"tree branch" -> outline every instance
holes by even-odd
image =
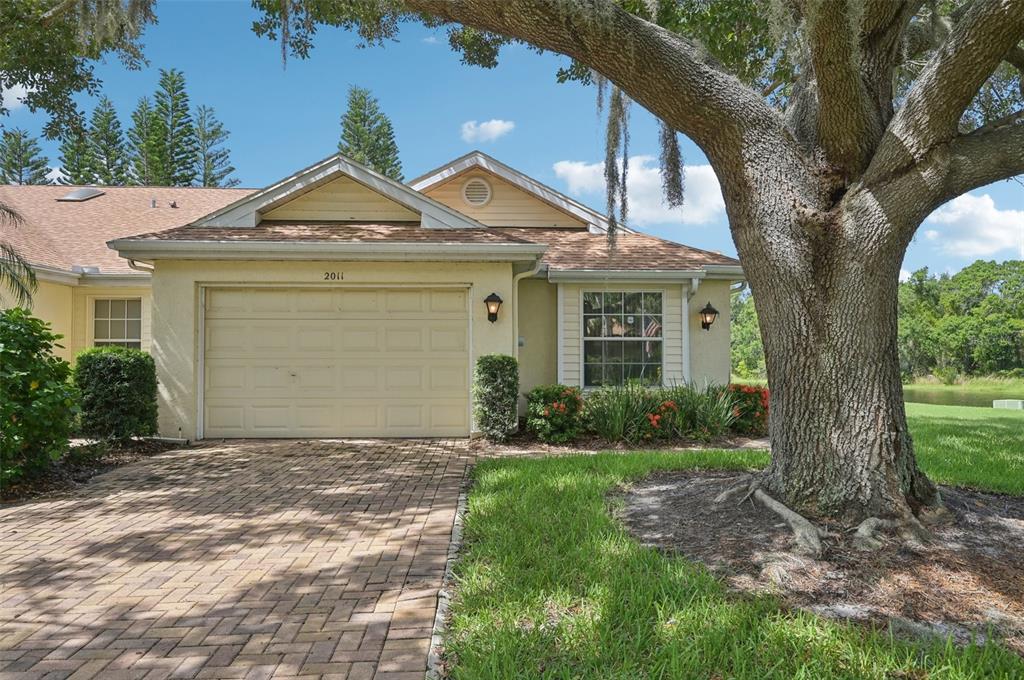
[[[867,165],[874,147],[881,134],[882,124],[873,106],[859,67],[860,60],[858,40],[859,31],[855,29],[853,12],[849,0],[834,0],[809,7],[805,12],[808,25],[808,39],[812,64],[816,77],[818,106],[817,125],[817,140],[824,150],[829,161],[850,176],[854,176]]]
[[[945,43],[936,50],[909,93],[903,106],[892,119],[864,179],[869,183],[907,167],[925,158],[933,148],[956,138],[958,121],[981,87],[1007,55],[1024,37],[1024,0],[987,0],[973,3],[955,25]]]
[[[1024,173],[1024,109],[1001,120],[981,128],[969,134],[958,136],[948,144],[949,153],[948,167],[938,199],[939,204],[979,187]]]
[[[534,1],[480,0],[406,0],[406,6],[412,11],[524,41],[537,47],[566,55],[606,76],[633,99],[671,126],[694,140],[712,158],[734,160],[740,155],[744,134],[753,127],[763,128],[780,137],[784,135],[781,117],[756,93],[729,74],[698,44],[624,11],[615,1],[601,0],[581,4]]]

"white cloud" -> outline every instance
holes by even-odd
[[[61,166],[51,167],[46,174],[46,179],[52,183],[58,183],[64,178],[64,174]]]
[[[991,256],[1000,253],[1024,256],[1024,210],[999,209],[989,194],[976,195],[964,194],[943,205],[926,219],[925,224],[935,227],[924,232],[925,238],[937,242],[942,251],[967,257]]]
[[[430,35],[423,38],[422,42],[433,45],[439,43],[439,38],[435,35]]]
[[[911,277],[911,272],[906,269],[901,268],[899,274],[899,282],[906,282]]]
[[[9,88],[3,88],[0,92],[0,96],[2,96],[3,105],[9,110],[14,110],[24,105],[22,100],[29,90],[23,85],[17,84]]]
[[[628,221],[640,227],[668,223],[707,224],[723,216],[725,208],[718,181],[710,165],[686,166],[684,205],[678,208],[671,208],[664,203],[661,178],[658,166],[653,156],[639,155],[630,158],[627,183],[628,197]],[[553,167],[555,174],[566,183],[569,194],[601,196],[605,193],[604,162],[591,163],[564,160],[556,162]]]
[[[475,120],[464,122],[461,127],[461,137],[463,141],[468,143],[493,141],[511,132],[515,126],[515,122],[498,119],[491,120],[479,123]]]

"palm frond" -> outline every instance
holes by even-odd
[[[38,286],[35,274],[30,265],[17,251],[12,245],[0,240],[0,287],[9,291],[18,306],[27,307],[32,304],[32,296]]]

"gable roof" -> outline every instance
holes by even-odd
[[[543,202],[579,219],[588,224],[593,230],[607,232],[609,221],[605,215],[540,182],[478,150],[475,150],[410,181],[409,186],[417,191],[424,192],[448,182],[474,169],[481,169],[501,178]],[[628,232],[633,231],[621,225],[617,225],[620,230]]]
[[[156,231],[186,223],[251,193],[252,189],[195,188],[181,187],[93,187],[104,193],[83,201],[58,200],[81,187],[60,185],[0,185],[0,202],[14,209],[22,217],[19,225],[0,224],[0,239],[11,243],[20,254],[39,270],[77,274],[97,267],[99,275],[139,274],[128,267],[128,262],[106,246],[107,241],[145,231]]]
[[[378,194],[420,214],[420,226],[426,228],[486,228],[482,224],[459,212],[365,166],[337,153],[294,174],[264,189],[257,191],[196,220],[191,225],[199,227],[253,227],[260,223],[261,213],[267,212],[305,193],[343,176],[348,177]]]

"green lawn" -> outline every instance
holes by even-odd
[[[686,559],[666,557],[631,540],[608,513],[606,494],[618,485],[657,469],[758,467],[767,461],[766,453],[709,451],[693,453],[647,453],[483,461],[475,470],[465,531],[467,543],[456,569],[458,588],[446,644],[454,678],[761,678],[1007,678],[1024,676],[1024,661],[995,645],[957,649],[941,645],[922,647],[894,641],[885,634],[782,609],[773,598],[730,595],[716,578]],[[922,463],[935,479],[1021,493],[1021,453],[1012,459],[1013,428],[1024,426],[1024,416],[915,405],[911,407],[911,428],[918,440]]]
[[[910,429],[920,463],[933,480],[948,484],[960,485],[1024,496],[1024,411],[908,403],[906,407]]]

